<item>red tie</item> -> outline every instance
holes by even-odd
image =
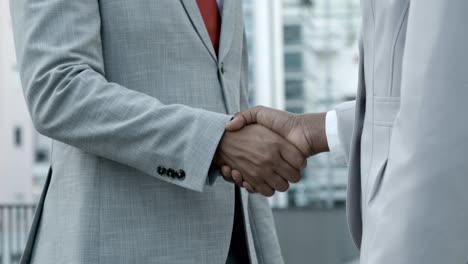
[[[196,0],[200,11],[204,21],[208,32],[214,48],[217,55],[218,53],[219,43],[221,27],[221,18],[220,14],[216,0]]]

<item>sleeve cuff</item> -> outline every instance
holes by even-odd
[[[326,115],[326,133],[328,144],[329,149],[332,156],[336,163],[342,165],[346,165],[345,153],[338,134],[338,125],[337,114],[335,110],[329,111]]]
[[[226,124],[231,120],[232,116],[205,111],[199,109],[197,116],[198,121],[193,129],[192,137],[189,141],[190,145],[185,153],[185,166],[187,174],[186,181],[183,183],[185,187],[199,192],[203,192],[205,186],[213,185],[220,174],[218,169],[213,164],[213,159],[220,140],[224,134]]]
[[[209,171],[208,176],[206,180],[206,185],[210,186],[214,185],[214,184],[218,178],[219,177],[221,176],[221,172],[220,168],[219,168],[213,164],[210,168]]]

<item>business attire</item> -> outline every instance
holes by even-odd
[[[349,180],[347,205],[349,226],[355,243],[361,250],[361,264],[468,263],[468,163],[466,157],[468,146],[468,125],[465,111],[468,94],[468,75],[466,71],[468,36],[463,29],[468,22],[467,14],[468,2],[463,0],[440,1],[434,0],[406,0],[386,1],[362,0],[362,39],[360,45],[360,77],[357,101],[340,105],[327,115],[327,132],[331,150],[339,160],[340,152],[349,166]]]
[[[214,263],[283,263],[267,199],[256,195],[250,195],[221,180],[217,180],[219,173],[212,165],[212,160],[225,126],[233,114],[248,107],[248,66],[241,1],[225,0],[221,10],[217,10],[215,0],[143,0],[137,1],[115,0],[104,1],[90,0],[11,0],[11,7],[19,67],[26,100],[34,123],[39,132],[53,139],[51,154],[52,167],[36,216],[28,244],[21,263]]]

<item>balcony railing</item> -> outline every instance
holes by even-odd
[[[35,205],[18,204],[12,205],[4,205],[0,204],[0,264],[14,264],[19,263],[21,255],[26,245],[28,233],[32,222],[35,209]]]

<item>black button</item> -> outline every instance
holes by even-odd
[[[167,176],[171,178],[175,178],[176,174],[176,172],[172,169],[168,169],[167,172]]]
[[[177,174],[176,172],[176,176],[178,180],[183,181],[185,179],[186,175],[185,171],[184,170],[180,170]]]
[[[165,175],[167,170],[166,168],[160,166],[160,167],[157,168],[159,176],[160,175]]]

